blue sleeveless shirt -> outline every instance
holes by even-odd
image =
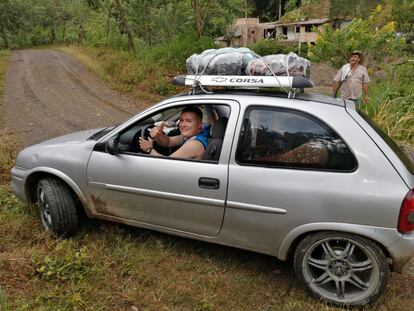
[[[209,131],[208,129],[207,131],[203,129],[201,133],[196,135],[197,136],[192,136],[194,137],[193,140],[196,140],[202,143],[204,148],[205,149],[206,149],[208,145]],[[190,140],[186,138],[184,139],[184,143],[185,143]]]

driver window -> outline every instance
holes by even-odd
[[[134,124],[122,132],[119,137],[119,149],[121,153],[125,153],[137,155],[155,156],[176,158],[190,160],[202,160],[218,162],[228,118],[230,114],[230,107],[223,105],[206,104],[202,105],[180,106],[159,111],[148,117]]]

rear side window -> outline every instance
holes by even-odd
[[[295,110],[288,109],[261,107],[251,107],[246,112],[244,118],[235,160],[240,164],[276,167],[328,170],[341,171],[353,171],[356,167],[356,160],[350,150],[338,135],[324,123],[312,116]]]
[[[397,143],[392,140],[379,126],[364,113],[362,111],[358,110],[358,112],[371,127],[378,133],[394,152],[399,158],[403,163],[411,174],[414,175],[414,163],[400,147]]]

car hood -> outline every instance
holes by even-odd
[[[99,128],[97,129],[91,129],[72,133],[61,136],[44,141],[32,146],[41,146],[52,145],[71,144],[75,144],[83,142],[93,135],[94,134],[104,129],[105,128]]]
[[[82,131],[61,136],[33,145],[22,150],[18,155],[16,159],[16,166],[28,169],[31,169],[35,167],[53,167],[58,169],[63,166],[67,167],[68,164],[73,163],[83,163],[87,161],[95,143],[96,145],[96,140],[88,140],[89,137],[102,129],[92,129],[90,130]]]

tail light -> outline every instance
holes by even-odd
[[[398,223],[398,231],[404,234],[405,233],[409,233],[414,230],[414,189],[408,192],[403,201],[400,210],[399,218]]]

